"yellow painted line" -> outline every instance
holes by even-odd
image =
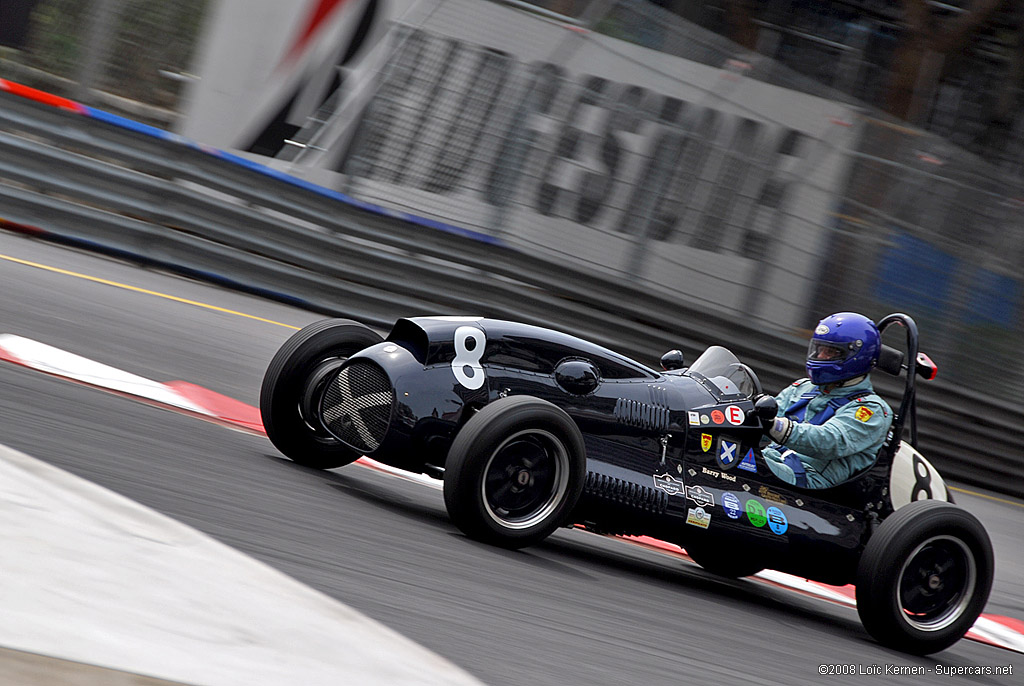
[[[871,117],[864,117],[865,121],[872,125],[878,126],[914,136],[921,136],[924,132],[920,130],[907,126]]]
[[[1024,508],[1024,503],[1003,498],[993,496],[973,491],[953,486],[947,486],[950,490],[969,495],[979,497],[990,500],[1017,507]]]
[[[855,216],[837,213],[831,213],[831,216],[840,219],[864,226],[871,225],[871,222]]]
[[[118,288],[210,310],[228,314],[296,330],[301,327],[294,326],[268,319],[204,303],[117,282],[71,271],[0,254],[0,259],[10,262],[88,281]]]

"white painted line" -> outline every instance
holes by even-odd
[[[148,399],[163,405],[205,415],[205,409],[195,404],[161,383],[132,374],[33,340],[10,334],[0,334],[0,356],[46,374],[57,376],[124,394]]]
[[[773,570],[763,570],[755,575],[758,579],[825,600],[850,607],[856,607],[856,601],[852,598],[827,585],[787,574]]]
[[[364,467],[381,472],[393,477],[427,486],[436,490],[443,490],[443,483],[439,480],[428,476],[424,474],[418,474],[392,467],[381,463],[364,456],[358,459],[356,463]]]
[[[969,633],[977,635],[979,639],[1019,653],[1024,653],[1024,635],[996,621],[985,616],[981,616],[975,623]]]

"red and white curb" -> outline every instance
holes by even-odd
[[[0,359],[53,376],[159,407],[191,415],[233,428],[258,435],[265,435],[257,409],[249,405],[187,382],[175,381],[164,383],[150,380],[33,340],[10,334],[0,334]]]
[[[770,585],[797,592],[803,595],[827,601],[839,605],[856,608],[855,589],[853,585],[835,586],[798,577],[773,570],[764,570],[749,578]],[[1004,616],[985,614],[978,618],[966,638],[1024,654],[1024,621]],[[674,544],[644,536],[637,537],[625,536],[622,539],[634,544],[692,561],[683,548]]]
[[[258,408],[203,387],[184,381],[157,382],[30,339],[10,334],[0,334],[0,359],[52,376],[115,394],[153,406],[186,414],[253,435],[266,436]],[[414,474],[362,457],[356,462],[377,471],[437,489],[442,488],[437,480],[421,474]]]
[[[109,392],[154,406],[183,413],[251,434],[265,435],[258,408],[199,386],[183,381],[158,382],[117,369],[33,340],[9,334],[0,334],[0,359],[53,376]],[[750,578],[759,582],[851,608],[856,606],[853,586],[833,586],[766,569]],[[987,614],[981,616],[966,637],[970,639],[1024,654],[1024,621],[1008,617]],[[409,473],[362,457],[357,464],[392,476],[438,489],[442,487],[439,481],[428,476]],[[689,560],[684,549],[676,545],[648,537],[615,537],[630,543]]]

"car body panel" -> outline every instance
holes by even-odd
[[[587,475],[583,495],[574,512],[573,522],[604,533],[646,534],[682,545],[711,542],[718,547],[739,547],[764,566],[831,583],[849,583],[871,527],[894,509],[889,497],[889,464],[884,460],[841,486],[821,490],[799,489],[777,478],[761,456],[762,432],[752,396],[761,389],[753,373],[739,365],[725,376],[701,373],[696,362],[689,369],[660,372],[581,338],[534,326],[477,317],[419,317],[398,320],[386,340],[351,356],[345,365],[373,363],[385,371],[395,393],[386,434],[370,457],[399,468],[431,473],[443,469],[447,449],[471,413],[501,397],[524,394],[548,401],[563,409],[579,425],[587,451]],[[714,359],[735,360],[726,349],[715,347],[707,352]],[[945,496],[945,487],[931,490],[930,497]]]

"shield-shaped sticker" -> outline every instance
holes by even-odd
[[[713,439],[711,434],[705,433],[701,433],[701,447],[704,452],[708,452],[712,445]]]
[[[730,469],[737,464],[738,460],[739,444],[733,441],[721,439],[719,449],[717,456],[717,461],[720,467],[724,470]]]

